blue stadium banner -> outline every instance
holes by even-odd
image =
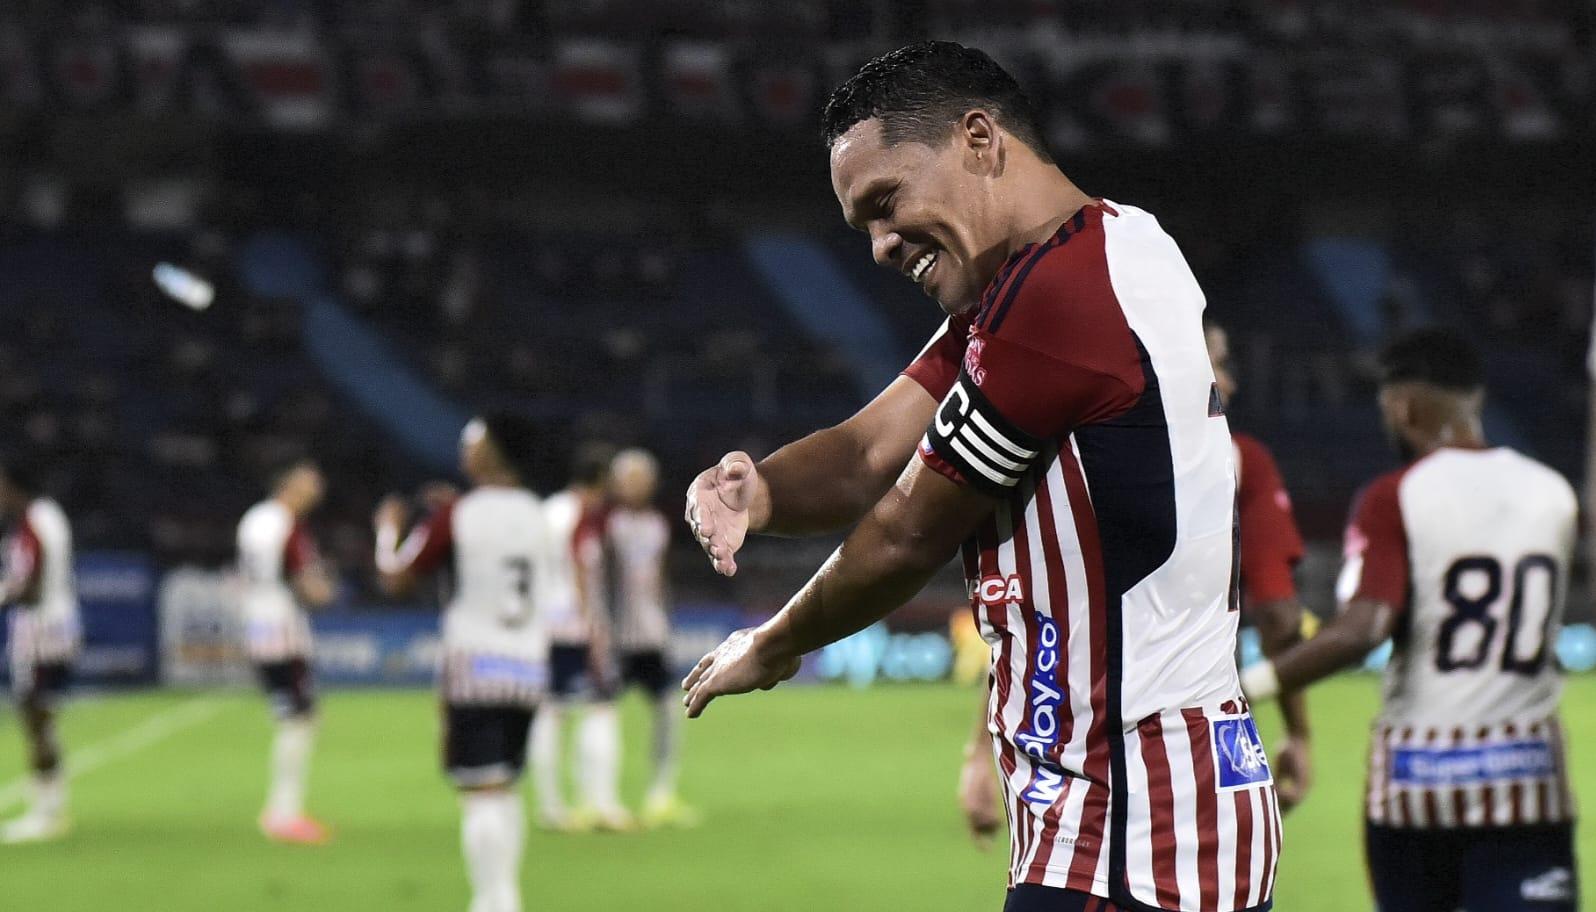
[[[158,670],[155,595],[157,576],[152,560],[139,553],[87,551],[77,554],[75,569],[84,635],[84,648],[75,666],[75,680],[89,685],[125,685],[154,683]],[[5,640],[4,625],[0,623],[0,644]],[[0,677],[7,673],[0,662]]]
[[[318,612],[311,616],[315,640],[315,669],[319,682],[331,685],[431,685],[440,654],[439,614],[436,610],[405,609],[399,610],[345,611]]]

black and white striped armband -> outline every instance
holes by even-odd
[[[1006,496],[1037,460],[1044,441],[1019,429],[1003,417],[963,371],[939,406],[925,437],[934,453],[953,467],[977,489],[994,496]]]

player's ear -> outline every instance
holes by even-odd
[[[957,123],[956,138],[964,153],[966,167],[973,173],[991,173],[998,167],[1001,148],[1001,134],[991,115],[983,109],[972,109],[964,114]]]

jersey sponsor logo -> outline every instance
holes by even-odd
[[[1520,897],[1528,902],[1563,903],[1574,901],[1575,895],[1572,872],[1566,867],[1557,867],[1520,882]]]
[[[1215,755],[1215,766],[1218,773],[1217,786],[1219,791],[1243,789],[1272,782],[1271,771],[1255,724],[1250,715],[1216,718],[1211,720],[1211,739]]]
[[[548,669],[544,664],[505,656],[472,656],[468,664],[468,675],[478,681],[500,680],[540,687],[547,683]]]
[[[1057,745],[1060,732],[1058,712],[1063,696],[1058,687],[1057,672],[1060,659],[1058,627],[1050,617],[1040,615],[1036,618],[1037,634],[1033,657],[1034,672],[1030,681],[1025,722],[1015,741],[1026,754],[1037,760],[1031,780],[1021,796],[1029,803],[1046,806],[1056,800],[1063,786],[1063,774],[1053,763],[1050,756]]]
[[[1023,580],[1017,574],[1004,577],[988,576],[970,583],[970,597],[989,607],[1025,601]]]
[[[932,450],[955,467],[968,482],[987,493],[1000,496],[1006,494],[1028,472],[1040,453],[1041,441],[1013,426],[985,398],[967,371],[961,371],[958,381],[952,386],[935,414],[925,438]]]
[[[1403,747],[1392,750],[1390,779],[1393,784],[1426,787],[1464,786],[1502,780],[1543,778],[1556,774],[1556,758],[1552,746],[1544,740],[1524,740],[1512,742],[1461,748]]]

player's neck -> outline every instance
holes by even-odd
[[[1426,456],[1438,450],[1447,448],[1456,449],[1477,450],[1486,449],[1488,445],[1483,432],[1483,428],[1478,418],[1460,418],[1442,425],[1429,434],[1419,448],[1420,456]]]
[[[1020,191],[1013,201],[1008,234],[1010,240],[1008,254],[1012,255],[1028,244],[1044,242],[1055,234],[1067,219],[1095,201],[1053,165],[1033,159],[1024,166],[1031,172],[1015,182]]]

